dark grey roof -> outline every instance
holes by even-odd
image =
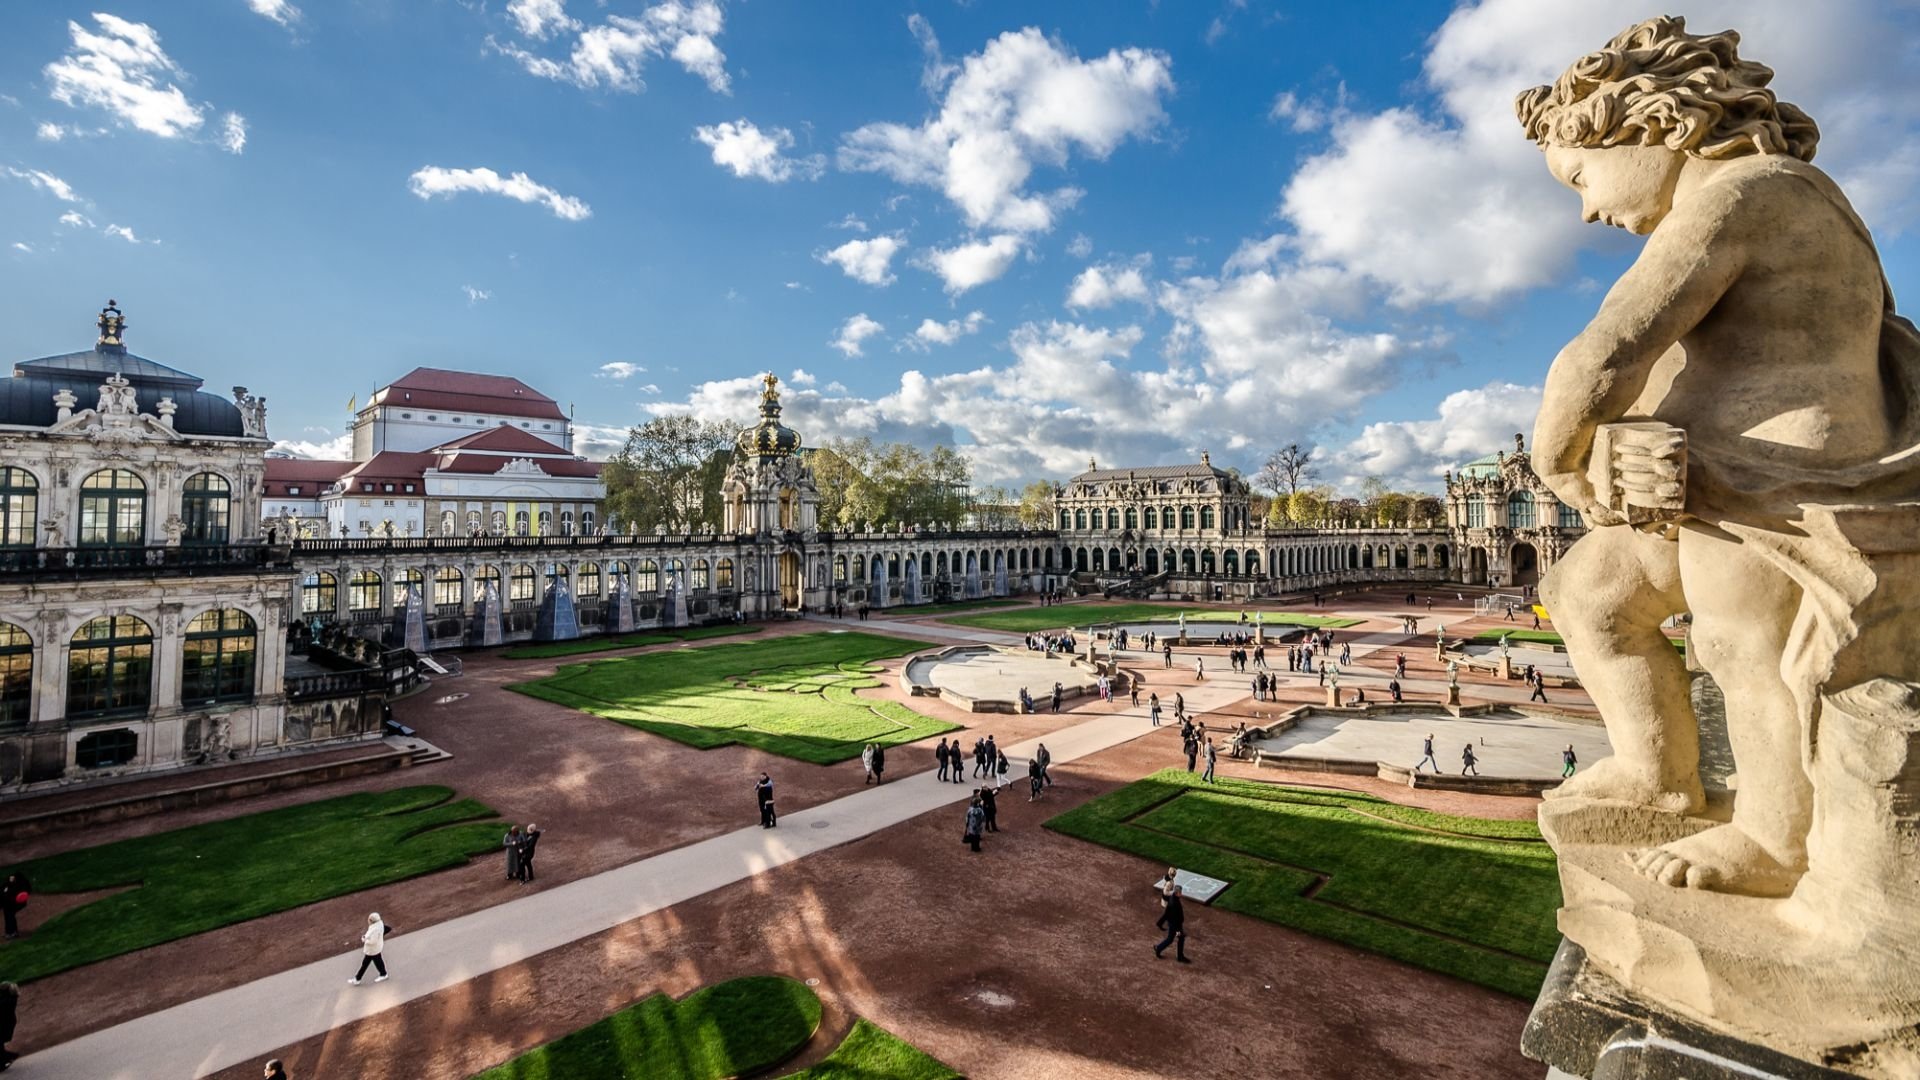
[[[115,346],[98,346],[94,349],[18,362],[15,366],[16,375],[73,376],[89,377],[96,388],[109,374],[118,373],[136,385],[147,385],[185,390],[198,390],[204,382],[198,377],[133,354]]]
[[[1223,470],[1204,464],[1187,464],[1167,466],[1150,466],[1122,469],[1095,469],[1086,471],[1071,478],[1074,483],[1137,479],[1224,478],[1230,475]]]

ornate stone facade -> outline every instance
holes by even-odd
[[[1459,558],[1454,580],[1469,584],[1508,588],[1533,586],[1588,528],[1576,508],[1564,504],[1535,472],[1522,435],[1515,434],[1513,452],[1499,452],[1474,460],[1446,477],[1446,518]]]

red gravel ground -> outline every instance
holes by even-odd
[[[1528,1003],[1245,917],[1200,909],[1191,918],[1196,965],[1153,963],[1153,868],[1134,858],[1038,830],[1039,821],[1178,759],[1176,728],[1066,767],[1043,808],[1003,799],[1003,832],[977,857],[958,843],[959,810],[939,812],[672,908],[286,1050],[296,1077],[460,1077],[585,1024],[659,988],[678,994],[736,975],[768,971],[819,978],[827,1025],[803,1062],[826,1052],[857,1014],[875,1020],[976,1077],[1272,1076],[1276,1077],[1539,1076],[1514,1050]],[[748,789],[761,768],[773,773],[789,808],[817,805],[861,786],[858,762],[820,768],[740,747],[703,751],[504,690],[563,664],[618,652],[553,661],[507,661],[495,654],[466,657],[466,675],[395,704],[395,715],[456,757],[435,765],[9,844],[13,860],[359,791],[438,783],[547,830],[537,884],[507,884],[495,859],[219,930],[32,983],[23,995],[18,1050],[28,1051],[350,948],[367,909],[414,929],[743,826],[755,819]],[[1533,801],[1408,790],[1363,778],[1250,770],[1222,759],[1222,770],[1258,779],[1342,786],[1452,813],[1531,817]],[[1114,708],[1089,701],[1061,716],[976,716],[921,697],[911,706],[1013,744]],[[930,749],[917,744],[889,755],[893,775],[932,768]],[[1405,597],[1338,599],[1341,610],[1398,613]],[[859,629],[913,635],[912,622],[874,619]],[[1446,611],[1450,639],[1470,629],[1467,611]],[[1431,638],[1405,646],[1410,662],[1433,656]],[[821,629],[805,623],[768,627],[758,637]],[[49,902],[28,910],[28,929],[57,906]],[[890,676],[898,661],[877,696],[906,701]],[[1148,668],[1149,689],[1181,684]],[[254,1080],[257,1062],[222,1074]],[[450,690],[470,694],[457,704],[433,703]]]

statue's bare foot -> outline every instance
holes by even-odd
[[[1576,798],[1620,801],[1678,815],[1691,815],[1705,807],[1704,792],[1696,776],[1685,782],[1665,782],[1656,773],[1631,766],[1617,756],[1603,759],[1543,794],[1547,799]]]
[[[1735,825],[1726,823],[1660,847],[1632,851],[1627,856],[1641,875],[1670,886],[1761,896],[1784,896],[1792,890],[1805,866],[1790,867],[1782,863]]]

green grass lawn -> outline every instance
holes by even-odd
[[[1165,770],[1052,819],[1047,828],[1233,883],[1211,906],[1248,914],[1526,998],[1535,997],[1560,939],[1554,920],[1560,897],[1554,857],[1531,822],[1463,818],[1410,808],[1361,794],[1289,787],[1230,779],[1209,786],[1183,771]],[[1189,921],[1204,934],[1205,913]]]
[[[982,629],[1022,633],[1094,624],[1129,623],[1163,620],[1173,622],[1184,612],[1189,624],[1238,623],[1239,610],[1203,609],[1166,604],[1137,603],[1082,603],[1044,607],[1023,605],[1021,610],[959,616],[941,621]],[[1265,611],[1262,619],[1267,626],[1299,626],[1334,629],[1356,625],[1360,619]],[[1249,609],[1247,628],[1252,629],[1253,609]]]
[[[21,864],[37,894],[71,893],[125,886],[134,887],[52,917],[31,934],[0,946],[0,980],[23,982],[209,930],[466,863],[471,857],[499,850],[503,829],[493,811],[442,786],[417,786],[385,792],[348,795],[111,843]]]
[[[598,635],[571,640],[511,648],[501,653],[505,658],[518,660],[555,658],[594,652],[755,633],[761,628],[751,624],[721,624],[711,626],[643,631],[633,634],[613,636]]]
[[[822,1008],[815,992],[796,980],[777,976],[751,976],[704,988],[677,1002],[662,994],[653,995],[589,1026],[477,1075],[473,1080],[722,1080],[766,1071],[796,1055],[817,1032]],[[793,1080],[959,1080],[951,1069],[875,1025],[860,1019],[835,1051],[812,1068],[791,1075]]]
[[[510,687],[531,696],[571,707],[704,749],[741,743],[807,762],[830,764],[857,757],[866,742],[896,745],[955,730],[958,726],[926,717],[895,702],[859,698],[854,690],[879,685],[873,661],[906,655],[931,647],[930,643],[856,632],[827,632],[630,656],[565,666],[551,676]]]
[[[1477,632],[1472,640],[1477,643],[1488,643],[1497,644],[1503,635],[1509,636],[1512,643],[1531,643],[1551,645],[1564,648],[1565,644],[1561,634],[1552,631],[1524,629],[1503,630],[1498,627]],[[1682,655],[1687,651],[1684,639],[1668,639]]]
[[[890,616],[913,616],[958,613],[988,609],[1033,606],[1025,601],[1009,599],[982,599],[978,600],[876,608],[877,612]]]

